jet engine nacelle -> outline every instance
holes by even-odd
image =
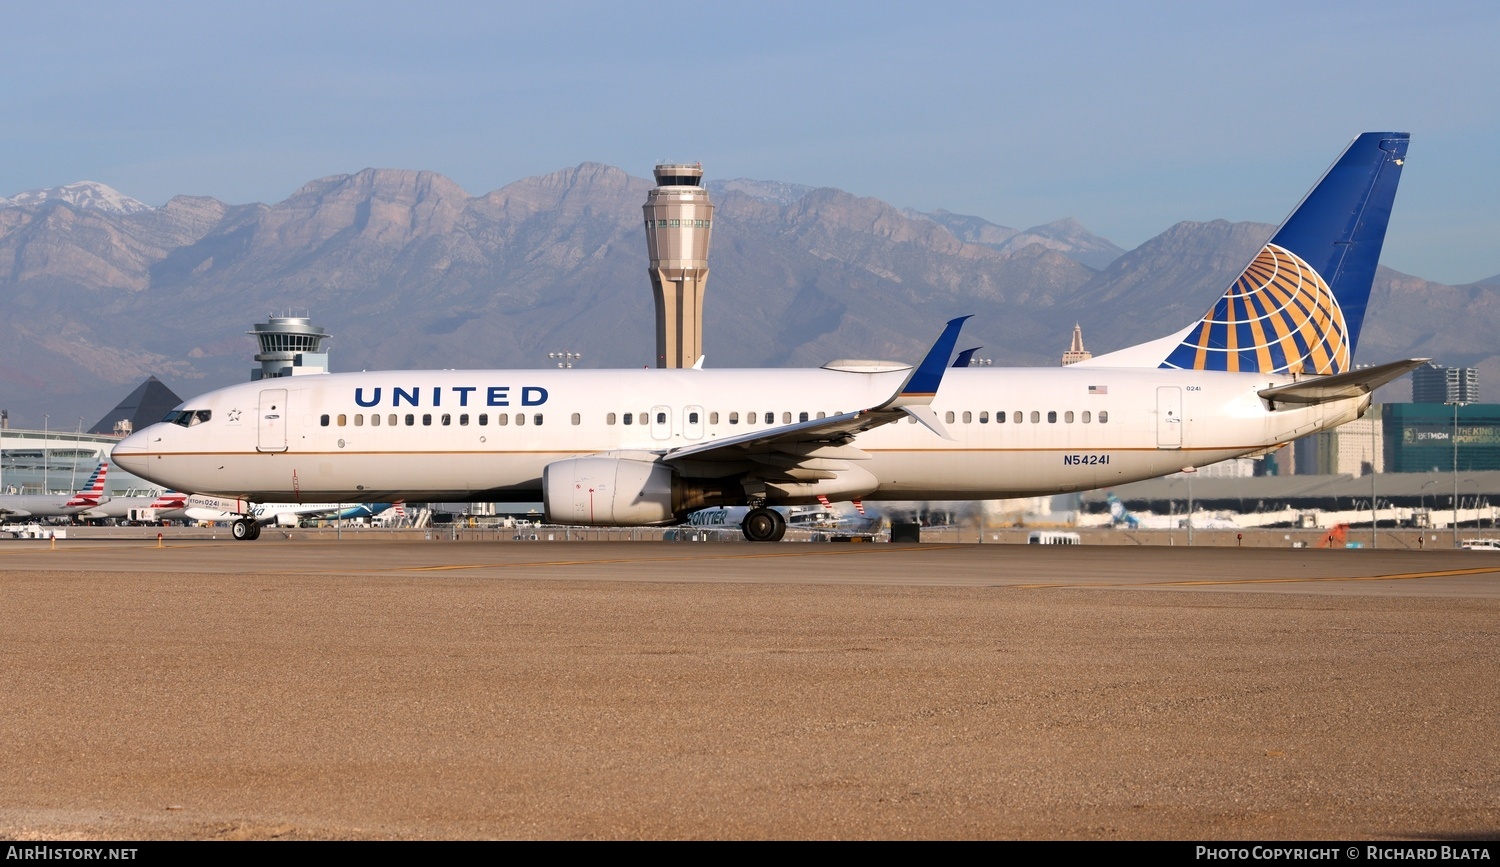
[[[607,456],[594,456],[553,462],[545,467],[543,473],[544,518],[550,523],[601,526],[641,526],[679,523],[685,514],[720,498],[720,492],[679,476],[668,466],[655,461],[653,456],[637,459]]]

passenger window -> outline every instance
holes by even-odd
[[[1064,422],[1070,424],[1074,422],[1074,411],[1067,411],[1064,415]]]
[[[465,426],[469,425],[470,419],[469,415],[466,413],[459,415],[459,426]]]
[[[1030,415],[1030,419],[1031,423],[1035,424],[1040,422],[1040,411],[1031,411]]]
[[[766,412],[765,415],[765,420],[764,418],[766,424],[774,424],[774,412]]]
[[[1048,411],[1047,416],[1047,421],[1049,424],[1053,424],[1057,423],[1058,415],[1056,411]]]
[[[495,421],[497,426],[507,426],[509,421],[509,416],[503,412],[496,415]]]
[[[441,425],[446,426],[451,426],[452,419],[450,414],[445,413],[441,415],[440,421]]]
[[[688,420],[690,424],[695,424],[699,423],[699,413],[695,412],[690,412],[689,415]]]
[[[666,423],[666,413],[662,412],[658,412],[656,415],[656,424],[660,425]]]
[[[972,415],[971,411],[964,411],[962,414],[962,422],[966,424],[972,423]]]
[[[826,413],[821,411],[816,413],[816,419],[822,419],[826,418]]]
[[[327,414],[322,414],[320,418],[320,425],[324,427],[329,426],[330,422],[330,416]]]
[[[611,412],[606,415],[606,425],[615,425],[617,421],[616,413]]]
[[[952,411],[947,411],[945,414],[945,423],[954,423],[955,419],[955,413]]]
[[[756,424],[758,417],[755,411],[746,412],[746,425],[752,425]]]
[[[1103,424],[1108,422],[1108,411],[1101,411],[1098,415],[1098,423]]]
[[[337,418],[337,425],[342,427],[343,426],[347,426],[347,414],[339,414]]]
[[[581,424],[581,415],[578,413],[573,413],[571,416],[571,424],[576,426]]]
[[[1083,411],[1081,415],[1081,423],[1087,424],[1091,422],[1091,415],[1090,411]]]
[[[731,425],[737,425],[739,421],[739,414],[736,412],[730,412],[728,419],[728,423]]]
[[[995,422],[998,424],[1002,424],[1006,423],[1007,415],[1004,411],[997,411],[995,415]]]
[[[425,426],[430,426],[432,423],[432,414],[423,414],[422,419],[422,424]]]
[[[1012,414],[1012,422],[1017,424],[1021,423],[1023,419],[1023,415],[1021,411],[1014,411]]]
[[[480,426],[488,426],[488,414],[479,414],[477,418],[477,424]]]
[[[782,423],[787,424],[791,423],[791,412],[783,412],[782,417]]]
[[[543,423],[543,414],[539,413],[533,415],[533,424],[536,426],[541,426]]]
[[[988,411],[981,411],[979,415],[979,424],[987,424],[989,421],[989,415]]]
[[[623,413],[623,424],[628,426],[633,424],[633,413]]]
[[[809,416],[808,412],[804,411],[799,413],[799,422],[806,422],[809,420]]]
[[[354,415],[354,426],[363,426],[364,421],[364,417],[362,413],[358,413]]]
[[[709,414],[709,425],[715,425],[719,424],[719,415],[716,411]]]
[[[373,426],[379,426],[381,423],[381,416],[378,414],[372,414],[370,417],[370,424]]]
[[[515,413],[515,424],[519,426],[525,425],[526,421],[526,417],[524,413]]]
[[[415,423],[415,418],[414,414],[405,414],[405,422],[406,426],[413,426]]]

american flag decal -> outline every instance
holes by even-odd
[[[1104,395],[1108,393],[1108,387],[1101,385],[1090,385],[1087,392],[1091,395]]]

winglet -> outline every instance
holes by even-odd
[[[951,367],[958,368],[965,368],[971,365],[973,354],[983,347],[973,347],[960,352],[954,361]]]
[[[963,316],[948,321],[945,328],[922,361],[899,391],[880,408],[890,408],[914,405],[929,405],[935,395],[954,349],[963,323],[972,316]]]

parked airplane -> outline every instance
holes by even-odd
[[[852,508],[846,511],[832,504],[814,503],[807,505],[773,507],[781,516],[788,528],[809,530],[840,535],[869,535],[880,531],[884,522],[881,518]],[[741,527],[750,510],[749,506],[718,506],[689,513],[685,523],[693,527],[715,529]]]
[[[1128,510],[1125,505],[1113,492],[1109,492],[1106,496],[1112,527],[1128,529],[1137,529],[1140,525],[1140,520]]]
[[[232,498],[191,495],[184,499],[181,514],[184,520],[214,523],[231,523],[233,536],[238,539],[253,539],[258,537],[263,526],[296,527],[302,520],[317,518],[343,518],[368,517],[381,512],[390,507],[388,503],[252,503]]]
[[[71,517],[109,501],[110,497],[105,496],[105,484],[109,467],[108,462],[101,462],[81,489],[72,495],[43,494],[32,495],[22,494],[0,495],[0,518],[13,519]]]
[[[818,501],[995,499],[1093,489],[1171,473],[1267,449],[1359,417],[1370,405],[1370,391],[1423,363],[1413,359],[1354,370],[1352,360],[1409,139],[1406,133],[1365,133],[1355,139],[1206,315],[1171,336],[1059,368],[947,367],[964,318],[952,319],[920,365],[842,359],[815,370],[566,370],[360,372],[266,380],[224,388],[185,402],[161,421],[131,435],[114,448],[114,460],[140,476],[183,490],[226,492],[238,500],[235,537],[253,538],[253,503],[283,499],[543,502],[548,523],[603,526],[670,525],[705,507],[749,505],[740,529],[751,541],[776,541],[785,533],[785,516],[772,508]]]

